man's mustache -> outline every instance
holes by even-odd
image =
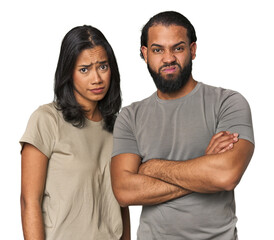
[[[180,70],[182,70],[180,65],[178,63],[174,62],[173,63],[167,64],[164,65],[159,68],[159,72],[164,68],[168,67],[175,66],[175,65],[179,67]]]

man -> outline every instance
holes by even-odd
[[[111,170],[113,190],[120,205],[124,206],[141,204],[143,208],[138,231],[138,239],[146,240],[155,239],[160,240],[187,239],[191,240],[204,239],[237,239],[234,193],[234,189],[239,182],[252,156],[254,148],[254,142],[251,115],[248,103],[240,94],[234,91],[213,87],[194,80],[191,73],[192,69],[192,62],[196,55],[196,34],[193,26],[185,17],[176,12],[163,12],[152,17],[142,30],[141,43],[141,55],[147,63],[148,69],[157,87],[157,92],[148,98],[124,108],[119,115],[115,125],[114,134],[114,146]],[[238,134],[227,134],[227,131]]]

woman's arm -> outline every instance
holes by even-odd
[[[131,239],[130,234],[130,219],[129,208],[127,207],[121,207],[121,212],[123,224],[123,233],[120,240],[129,240]]]
[[[44,240],[45,238],[44,227],[41,206],[47,171],[48,158],[36,148],[32,145],[25,143],[22,152],[21,156],[22,160],[21,167],[21,210],[22,224],[24,236],[24,240]]]

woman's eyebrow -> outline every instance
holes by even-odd
[[[86,68],[90,67],[95,64],[105,64],[109,62],[106,60],[103,61],[97,61],[94,63],[90,63],[89,65],[81,64],[83,65],[78,65],[78,67],[86,67]]]

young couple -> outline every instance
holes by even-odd
[[[129,205],[143,205],[138,234],[139,240],[162,239],[237,239],[234,191],[250,161],[254,148],[254,141],[250,108],[243,96],[234,91],[210,86],[194,80],[192,74],[192,62],[196,55],[196,34],[194,28],[187,18],[177,12],[170,11],[160,13],[152,17],[143,28],[141,38],[141,53],[158,90],[148,98],[124,108],[119,114],[121,105],[120,76],[114,52],[104,35],[97,29],[91,26],[81,26],[73,28],[64,37],[56,70],[54,88],[55,97],[53,102],[39,107],[31,116],[24,134],[20,141],[22,148],[22,174],[21,197],[22,223],[25,240],[49,240],[130,239]]]

